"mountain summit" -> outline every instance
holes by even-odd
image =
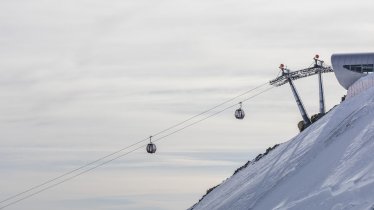
[[[350,98],[334,108],[322,118],[292,139],[276,147],[258,160],[250,161],[236,173],[218,186],[208,192],[199,202],[188,210],[246,210],[250,209],[259,210],[275,209],[280,210],[301,210],[330,209],[334,210],[351,209],[360,209],[374,210],[374,88],[370,88],[356,96]]]

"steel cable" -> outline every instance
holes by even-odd
[[[35,186],[28,189],[24,191],[9,197],[1,201],[0,202],[1,203],[8,201],[46,185],[87,167],[94,164],[107,158],[115,155],[123,151],[141,143],[149,139],[150,138],[145,138],[128,146],[116,151],[111,153],[96,160],[88,163],[80,167],[75,169]],[[93,167],[85,170],[81,172],[56,183],[48,186],[28,195],[7,204],[1,207],[0,209],[3,209],[35,195],[40,193],[53,187],[61,184],[74,178],[90,171],[108,163],[118,159],[140,149],[146,145],[141,145],[141,146],[108,160]],[[198,117],[234,100],[266,85],[268,82],[262,84],[240,94],[213,107],[189,118],[183,121],[158,132],[151,136],[156,136],[179,126]],[[237,105],[237,104],[232,105],[210,115],[176,130],[153,141],[154,142],[160,141],[165,138],[176,133],[201,122],[206,120],[227,110]],[[271,87],[241,101],[243,102],[247,101],[251,99],[268,91],[275,87]]]

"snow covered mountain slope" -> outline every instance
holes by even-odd
[[[374,210],[374,87],[360,94],[345,101],[332,110],[328,114],[295,137],[287,142],[281,144],[257,162],[252,162],[248,166],[232,176],[210,192],[199,202],[189,209],[191,210],[240,210],[257,209],[261,210],[276,209],[298,210],[317,209],[330,209],[334,210],[347,209],[360,209]]]

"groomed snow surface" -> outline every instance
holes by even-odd
[[[300,210],[322,210],[326,209],[330,210],[355,209],[374,210],[374,87],[345,101],[331,111],[321,119],[292,139],[280,145],[257,162],[252,163],[242,170],[225,181],[213,190],[191,209],[196,210],[246,210],[250,209],[261,210],[275,209]]]

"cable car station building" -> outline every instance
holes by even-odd
[[[347,99],[348,99],[360,93],[369,88],[374,87],[374,74],[372,74],[374,70],[374,53],[351,53],[347,54],[333,54],[331,57],[331,61],[334,72],[337,79],[341,86],[348,90],[347,93]]]

